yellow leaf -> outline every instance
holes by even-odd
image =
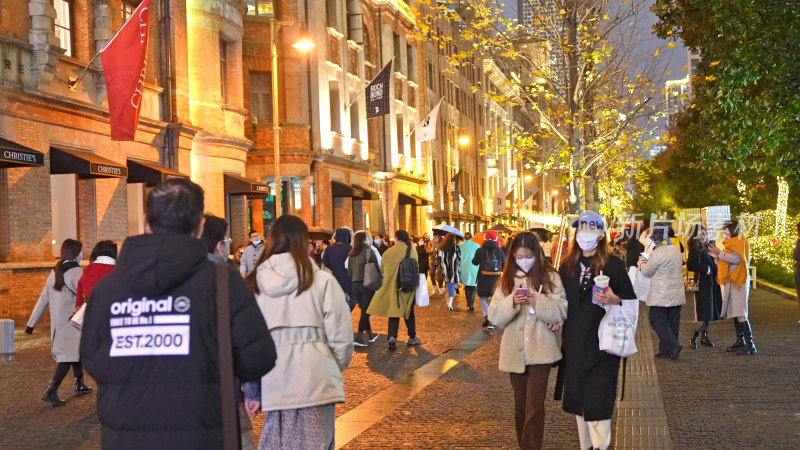
[[[658,56],[660,52],[660,51],[661,50],[657,49],[654,54],[654,56]]]
[[[666,74],[666,75],[670,75],[672,71],[670,69]]]
[[[665,139],[669,138],[669,136],[667,132],[663,132],[662,137],[663,135],[664,140]]]
[[[718,78],[716,76],[712,75],[711,75],[704,78],[708,81],[714,81]]]
[[[564,9],[561,9],[560,12],[561,15],[566,15],[567,13],[568,12]]]
[[[681,68],[681,71],[685,71],[688,67],[688,64],[684,66]]]
[[[670,41],[667,45],[669,46],[667,47],[673,48],[675,47],[675,43],[671,42]]]
[[[715,61],[710,63],[710,66],[713,67],[717,66],[720,62],[721,61]]]

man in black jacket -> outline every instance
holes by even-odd
[[[215,265],[207,257],[207,251],[197,237],[203,231],[203,189],[186,179],[171,179],[156,186],[148,197],[146,216],[146,234],[125,239],[115,270],[95,287],[87,305],[80,349],[82,362],[99,386],[97,405],[104,448],[222,448],[222,414],[216,317]],[[235,377],[243,381],[256,381],[274,367],[276,356],[275,346],[251,291],[235,270],[229,269],[229,301]]]

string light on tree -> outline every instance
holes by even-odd
[[[787,210],[788,206],[789,186],[785,179],[781,176],[777,177],[778,185],[778,195],[776,211],[776,219],[775,234],[778,236],[782,236],[786,230]]]

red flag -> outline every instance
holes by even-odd
[[[127,21],[101,52],[102,62],[106,81],[111,127],[111,140],[128,141],[133,140],[138,123],[144,85],[150,18],[150,0],[144,0],[136,9]]]

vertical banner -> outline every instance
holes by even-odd
[[[389,61],[386,65],[370,83],[366,86],[366,107],[368,119],[385,115],[390,113],[390,86],[392,67],[392,61]]]
[[[111,139],[119,141],[133,141],[138,124],[147,63],[146,58],[148,43],[151,0],[143,0],[123,26],[101,51],[101,55],[107,90],[111,128]]]
[[[435,139],[436,135],[437,126],[439,110],[442,102],[444,98],[442,98],[424,119],[418,123],[415,130],[416,132],[416,142],[423,142]]]

